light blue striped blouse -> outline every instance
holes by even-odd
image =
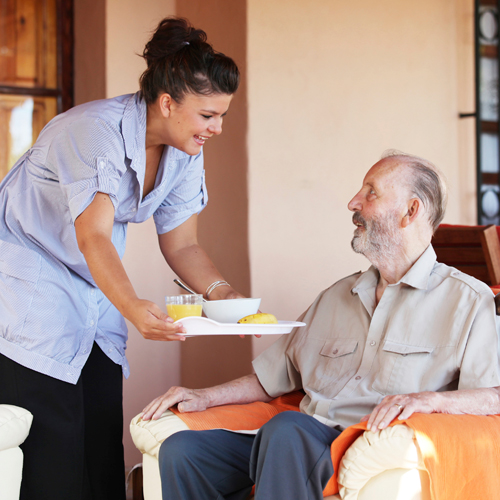
[[[138,93],[78,106],[56,117],[44,128],[35,144],[17,163],[0,185],[0,352],[24,366],[64,381],[76,383],[95,341],[112,361],[122,366],[125,377],[129,376],[129,366],[125,356],[127,329],[123,317],[96,286],[76,241],[74,222],[90,203],[98,191],[109,195],[115,208],[112,240],[121,258],[124,252],[128,222],[140,223],[153,216],[159,234],[170,231],[204,208],[207,202],[202,153],[194,157],[170,147],[166,148],[160,163],[154,190],[142,200],[145,165],[146,105]]]

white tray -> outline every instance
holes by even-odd
[[[187,332],[184,336],[213,335],[259,335],[282,334],[286,334],[291,332],[293,328],[307,325],[303,322],[289,321],[278,321],[278,324],[249,324],[227,323],[220,323],[204,317],[187,317],[176,321],[182,323]]]

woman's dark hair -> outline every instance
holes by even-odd
[[[144,98],[147,104],[153,103],[161,93],[168,93],[176,101],[180,103],[187,92],[205,95],[220,94],[232,94],[237,90],[239,83],[239,71],[234,61],[223,54],[215,51],[207,41],[207,36],[205,32],[194,28],[186,19],[171,17],[167,17],[160,22],[151,39],[146,45],[142,57],[147,61],[147,68],[140,78],[140,87]]]

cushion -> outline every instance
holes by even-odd
[[[339,469],[338,481],[340,494],[343,499],[353,499],[358,498],[358,493],[370,479],[387,470],[394,469],[425,469],[414,441],[414,431],[405,425],[396,425],[377,432],[366,431],[352,444],[343,456]]]
[[[33,418],[32,414],[28,411],[19,407],[11,405],[0,405],[0,451],[6,450],[10,448],[15,448],[24,442],[29,432]]]
[[[168,409],[158,420],[143,421],[139,415],[133,418],[130,425],[130,430],[133,441],[135,445],[143,454],[147,454],[157,458],[161,444],[166,439],[171,435],[182,430],[189,430],[188,426],[177,416]]]

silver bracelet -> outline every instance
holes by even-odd
[[[208,299],[209,299],[209,295],[213,292],[214,289],[220,286],[230,286],[228,282],[227,284],[227,281],[221,280],[217,281],[216,281],[207,287],[205,294],[207,298]]]

